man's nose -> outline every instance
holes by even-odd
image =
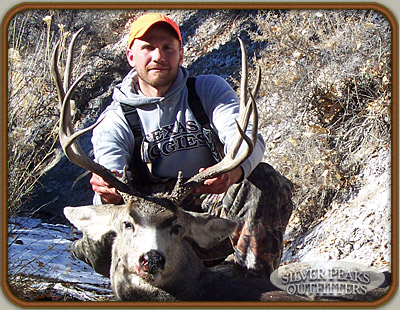
[[[152,57],[154,61],[158,61],[158,62],[162,60],[163,60],[163,55],[161,51],[161,49],[157,48],[156,48],[153,50]]]

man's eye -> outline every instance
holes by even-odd
[[[142,49],[150,51],[154,50],[154,47],[150,45],[146,45],[142,47]]]
[[[180,232],[182,228],[180,225],[176,225],[172,227],[171,230],[171,234],[176,234],[177,236]]]
[[[127,221],[124,221],[123,224],[124,229],[134,229],[134,227],[132,223]]]

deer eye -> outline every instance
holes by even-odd
[[[124,221],[123,224],[123,228],[128,230],[129,229],[133,229],[134,227],[132,223],[127,221]]]
[[[171,230],[171,234],[176,234],[177,236],[180,232],[182,228],[180,225],[176,225],[172,227]]]

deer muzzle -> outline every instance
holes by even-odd
[[[165,259],[164,255],[159,252],[155,250],[151,250],[146,253],[140,256],[139,259],[139,264],[141,271],[145,272],[149,274],[154,275],[159,272],[159,270],[163,269],[163,268],[165,264]]]

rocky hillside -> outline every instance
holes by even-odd
[[[243,38],[247,46],[252,77],[256,66],[262,67],[263,78],[258,105],[260,116],[260,130],[267,144],[264,160],[295,183],[294,200],[295,208],[286,233],[283,264],[298,261],[328,259],[344,259],[374,266],[382,270],[390,271],[391,244],[391,203],[390,198],[391,176],[391,49],[391,29],[386,17],[374,11],[287,11],[184,10],[180,11],[164,11],[180,24],[184,43],[185,65],[193,75],[213,73],[223,76],[236,90],[240,76],[240,52],[237,37]],[[78,43],[74,76],[86,70],[88,75],[79,87],[75,99],[74,119],[77,127],[88,126],[111,100],[112,86],[120,82],[129,69],[125,59],[126,38],[131,20],[142,13],[138,11],[25,11],[15,16],[9,27],[9,204],[9,216],[21,214],[39,218],[51,223],[66,223],[61,211],[65,205],[90,204],[92,194],[86,174],[77,179],[84,171],[72,165],[62,156],[58,146],[56,130],[58,118],[58,108],[55,89],[49,78],[48,59],[55,42],[61,35],[64,47],[70,38],[70,34],[83,27],[85,31]],[[91,151],[90,134],[80,140],[87,153]]]

